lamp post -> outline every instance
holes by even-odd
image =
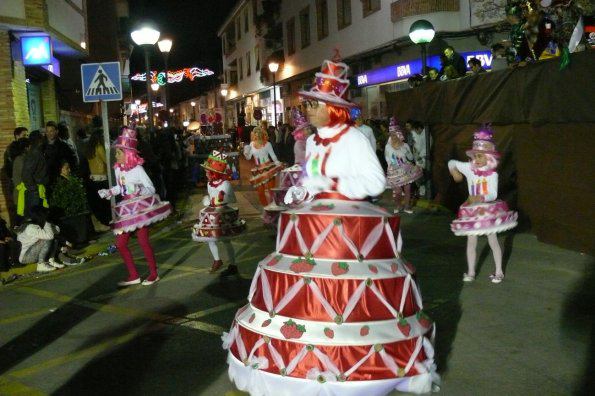
[[[273,127],[276,128],[276,123],[277,125],[276,118],[276,82],[275,77],[279,67],[279,63],[272,61],[273,62],[269,62],[268,67],[270,71],[273,75]]]
[[[412,42],[421,46],[422,66],[422,73],[425,77],[427,66],[427,57],[426,50],[427,44],[433,40],[435,33],[434,27],[429,21],[425,20],[418,20],[411,25],[409,32],[409,36]]]
[[[149,129],[153,129],[153,111],[152,106],[151,83],[151,75],[149,51],[157,42],[160,35],[159,31],[147,25],[144,25],[131,32],[131,37],[135,44],[142,47],[144,51],[145,59],[146,82],[147,94],[147,110]]]
[[[412,42],[421,45],[422,75],[426,77],[427,71],[427,44],[431,42],[436,34],[433,26],[429,21],[421,19],[423,20],[418,20],[411,25],[409,32],[409,36]],[[431,199],[432,195],[430,152],[431,148],[430,141],[429,125],[425,122],[424,126],[426,145],[426,156],[425,167],[427,172],[430,176],[426,182],[426,198]]]
[[[165,65],[165,81],[164,102],[164,106],[168,107],[169,103],[169,99],[168,94],[169,90],[168,85],[168,57],[172,47],[173,41],[169,39],[163,39],[158,42],[158,46],[160,50],[164,55]],[[166,115],[167,117],[167,112]]]

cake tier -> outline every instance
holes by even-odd
[[[508,211],[508,206],[505,201],[497,200],[496,201],[473,204],[469,205],[465,204],[459,208],[457,219],[452,222],[451,229],[455,234],[460,236],[471,235],[482,235],[500,232],[516,227],[517,221],[518,213],[513,211]]]
[[[200,242],[234,236],[239,234],[245,230],[246,226],[245,221],[239,218],[239,210],[225,205],[221,206],[207,206],[200,211],[198,222],[193,226],[192,236],[193,240]]]
[[[433,370],[433,348],[431,342],[424,334],[432,335],[434,326],[431,322],[425,323],[429,327],[423,328],[418,321],[409,323],[409,336],[405,336],[395,325],[393,341],[375,342],[384,339],[390,340],[390,334],[375,337],[370,333],[356,336],[361,342],[341,343],[338,339],[333,343],[326,342],[321,344],[306,341],[306,334],[311,331],[306,325],[287,320],[277,332],[282,335],[278,339],[261,332],[257,332],[246,326],[241,322],[236,322],[229,334],[223,334],[224,348],[229,348],[231,354],[234,358],[255,369],[280,376],[325,381],[372,381],[427,374]]]
[[[329,199],[317,199],[295,210],[288,211],[281,214],[276,250],[281,253],[290,255],[331,259],[350,259],[359,260],[390,259],[398,256],[396,240],[399,228],[399,218],[391,215],[385,210],[367,202]]]
[[[298,274],[283,271],[277,268],[258,267],[253,279],[248,299],[254,307],[269,313],[272,318],[277,314],[299,319],[343,323],[393,319],[414,314],[423,307],[421,296],[414,279],[405,267],[394,262],[372,264],[383,270],[368,275],[351,278],[345,275],[314,277],[312,273]],[[325,264],[321,266],[333,271],[332,265]],[[354,262],[351,267],[361,263]],[[307,264],[298,264],[304,268]],[[392,273],[393,268],[398,274]],[[324,271],[323,267],[318,271]]]
[[[171,204],[166,201],[160,201],[158,194],[147,196],[141,196],[122,199],[113,209],[116,219],[111,223],[114,234],[118,235],[127,232],[131,232],[135,230],[149,225],[164,219],[170,215],[172,210]]]
[[[249,181],[254,187],[259,186],[267,183],[271,180],[275,178],[278,173],[283,169],[283,164],[280,163],[266,162],[255,167],[251,169],[252,176]]]
[[[398,166],[389,166],[387,173],[387,185],[390,187],[396,187],[401,186],[412,183],[417,180],[423,176],[423,171],[421,167],[411,164],[406,163]]]

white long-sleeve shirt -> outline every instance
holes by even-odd
[[[152,182],[141,165],[137,165],[137,166],[128,171],[124,171],[117,168],[115,169],[116,183],[118,184],[110,189],[112,195],[141,195],[143,196],[155,194],[155,189]]]
[[[375,136],[372,128],[365,124],[360,125],[362,126],[356,126],[356,127],[366,138],[369,142],[374,152],[375,152],[377,147],[376,142]]]
[[[394,148],[391,143],[391,138],[389,138],[384,151],[386,161],[388,165],[398,166],[404,163],[413,163],[413,155],[410,149],[408,144],[404,143],[397,149]]]
[[[425,129],[418,133],[412,130],[411,135],[413,141],[413,145],[412,150],[414,156],[415,164],[425,169],[427,155],[426,144],[426,136]],[[430,138],[430,144],[432,143]]]
[[[306,177],[314,177],[325,176],[336,181],[336,191],[331,188],[322,191],[335,191],[352,199],[363,199],[369,196],[378,196],[384,191],[386,183],[385,176],[375,152],[364,135],[354,127],[348,127],[347,132],[336,141],[325,146],[321,143],[317,144],[315,140],[316,135],[309,136],[306,145]],[[318,128],[318,137],[323,138],[333,138],[344,129],[345,125],[333,127],[324,127]]]
[[[454,160],[450,160],[448,163],[449,170],[456,169],[466,177],[469,195],[481,196],[484,202],[490,202],[497,199],[498,191],[498,174],[495,170],[491,172],[479,167],[478,172],[474,172],[471,168],[471,163]]]
[[[253,156],[257,166],[263,163],[269,162],[269,157],[274,163],[278,162],[276,155],[270,142],[267,142],[263,147],[259,148],[254,148],[254,142],[251,142],[250,144],[244,147],[244,155],[249,161]]]
[[[203,204],[213,206],[220,206],[236,202],[236,198],[234,193],[233,188],[230,182],[226,180],[219,180],[217,181],[209,182],[207,186],[208,196],[207,195],[203,201]]]
[[[28,249],[39,240],[53,240],[54,238],[55,232],[60,231],[57,227],[48,222],[46,222],[43,228],[35,224],[31,224],[27,225],[23,231],[17,234],[17,239],[21,244],[21,250],[19,260],[21,263]]]

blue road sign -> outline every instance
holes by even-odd
[[[120,69],[120,62],[107,62],[103,63],[81,64],[82,87],[83,99],[84,102],[112,101],[122,100],[122,91]]]

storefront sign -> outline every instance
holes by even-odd
[[[415,74],[421,73],[422,69],[421,58],[407,62],[393,65],[368,71],[355,76],[356,86],[361,87],[394,81],[403,80],[408,78]],[[484,69],[491,69],[492,55],[490,51],[474,51],[472,52],[465,52],[461,53],[467,64],[469,59],[474,57],[480,60]],[[439,70],[441,68],[440,63],[440,57],[437,55],[427,57],[427,66],[435,68]]]
[[[39,36],[25,36],[21,37],[21,45],[23,64],[26,65],[50,65],[52,62],[52,50],[50,37],[47,35],[41,35]]]

